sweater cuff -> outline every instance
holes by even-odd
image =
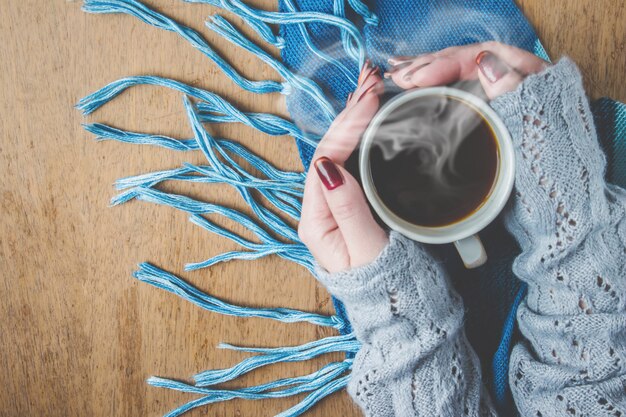
[[[557,100],[560,95],[573,88],[584,92],[582,77],[578,68],[574,62],[568,57],[563,57],[555,64],[549,66],[537,74],[532,74],[528,76],[518,85],[516,89],[501,95],[490,101],[490,105],[505,121],[510,118],[518,119],[523,112],[522,106],[529,104],[523,102],[523,98],[540,98],[545,101]]]
[[[347,270],[331,273],[316,264],[315,271],[320,282],[328,289],[330,293],[344,303],[348,316],[358,340],[364,343],[393,344],[418,344],[423,351],[428,351],[462,328],[464,310],[462,301],[452,288],[444,270],[427,251],[424,246],[395,231],[391,231],[388,244],[371,263]]]
[[[327,289],[331,294],[346,303],[354,301],[362,302],[366,300],[375,300],[383,285],[384,277],[405,274],[409,267],[409,249],[418,244],[393,229],[389,235],[389,241],[378,256],[370,263],[357,267],[337,272],[331,273],[314,260],[314,272],[316,277]]]

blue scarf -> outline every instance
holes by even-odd
[[[513,1],[420,0],[414,1],[393,0],[373,2],[370,9],[378,19],[378,24],[362,23],[367,55],[374,64],[386,68],[390,56],[413,56],[453,46],[495,40],[519,47],[534,53],[544,59],[548,57],[535,32]],[[449,247],[438,248],[460,293],[463,297],[467,308],[466,325],[469,340],[481,359],[484,380],[503,415],[511,415],[513,409],[508,382],[508,362],[511,346],[515,338],[515,315],[517,307],[524,295],[525,287],[511,272],[512,263],[519,250],[514,240],[505,230],[502,221],[498,220],[481,233],[490,261],[480,268],[471,271],[464,268],[453,249]],[[603,145],[609,156],[610,166],[609,178],[622,186],[626,185],[626,105],[607,99],[602,99],[592,104]],[[294,26],[283,26],[281,32],[287,44],[282,51],[282,59],[292,70],[310,74],[317,60],[310,49],[300,47],[303,43],[302,35]],[[293,119],[301,126],[323,126],[318,133],[328,127],[315,104],[302,94],[294,94],[287,98],[288,108]],[[326,65],[314,72],[313,79],[336,97],[339,105],[338,110],[354,87],[336,68]],[[322,49],[332,49],[341,36],[339,28],[327,26],[316,26],[309,29],[313,42]],[[299,10],[333,13],[332,4],[317,1],[301,0],[297,2]],[[308,146],[300,146],[300,155],[305,168],[311,163],[312,151]],[[339,312],[344,311],[336,300]],[[348,17],[355,19],[354,12]]]
[[[219,16],[212,16],[207,27],[241,48],[257,55],[281,75],[285,82],[248,80],[218,55],[199,32],[178,23],[135,0],[86,0],[83,9],[93,13],[128,13],[156,27],[177,33],[217,65],[241,88],[260,94],[285,93],[292,122],[270,114],[243,112],[218,95],[175,80],[155,76],[131,77],[115,81],[81,100],[76,107],[88,115],[125,90],[140,83],[161,86],[184,93],[184,106],[195,137],[182,139],[125,130],[97,122],[84,127],[101,139],[163,147],[177,151],[202,151],[207,160],[207,165],[184,164],[180,167],[122,179],[115,184],[122,192],[112,199],[113,205],[139,199],[186,211],[194,224],[237,242],[243,248],[187,265],[189,271],[232,260],[251,260],[272,254],[312,270],[311,255],[298,239],[296,231],[274,213],[278,212],[297,220],[299,216],[304,174],[279,170],[234,140],[212,137],[204,126],[208,123],[242,123],[270,135],[289,135],[295,138],[304,168],[308,168],[316,143],[345,103],[347,94],[355,89],[359,69],[366,56],[384,68],[389,55],[414,55],[453,46],[496,39],[548,58],[534,31],[512,1],[417,0],[410,2],[399,0],[381,1],[367,5],[358,0],[326,2],[307,0],[279,0],[279,13],[254,9],[239,0],[186,0],[209,3],[236,14],[260,36],[263,42],[281,48],[281,63]],[[353,357],[359,347],[341,304],[335,299],[336,314],[329,316],[282,308],[253,308],[229,304],[204,293],[173,274],[145,262],[134,275],[139,280],[178,295],[208,311],[243,317],[259,317],[286,322],[306,322],[337,329],[340,334],[297,346],[277,348],[243,348],[230,345],[222,346],[255,354],[229,369],[203,371],[194,376],[194,384],[154,377],[147,380],[151,385],[197,394],[201,397],[172,410],[167,416],[177,416],[193,408],[235,398],[258,399],[284,397],[308,392],[308,396],[280,416],[298,416],[324,397],[346,386]],[[519,250],[498,219],[481,233],[490,261],[480,269],[466,270],[449,246],[436,247],[467,307],[466,331],[481,360],[485,381],[502,415],[513,415],[514,409],[508,386],[508,360],[511,346],[516,340],[515,313],[526,288],[512,275],[511,264]],[[606,98],[592,104],[601,141],[609,159],[609,180],[626,187],[626,106]],[[312,374],[239,389],[220,389],[218,385],[271,363],[301,361],[334,351],[345,352],[346,360],[330,363]],[[163,181],[185,181],[228,184],[236,189],[255,214],[253,218],[230,208],[157,189]],[[207,220],[205,214],[218,214],[240,223],[257,236],[259,242],[252,242]],[[240,157],[263,174],[259,177],[235,162]],[[271,203],[273,211],[259,204],[261,198]],[[280,24],[278,34],[268,24]],[[266,232],[271,229],[279,239]]]

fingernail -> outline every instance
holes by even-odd
[[[413,61],[409,60],[404,62],[395,64],[390,67],[389,69],[384,75],[385,78],[389,78],[395,73],[411,65]]]
[[[328,190],[332,190],[344,184],[344,179],[340,172],[336,166],[328,157],[322,156],[314,162],[317,174],[324,185]]]
[[[422,58],[428,55],[433,55],[433,52],[425,52],[417,55],[409,56],[397,56],[391,57],[386,61],[391,65],[396,65],[408,62],[410,63],[415,61],[417,59]]]
[[[347,98],[346,102],[350,102],[351,98],[352,99],[353,94],[354,93],[350,92],[347,97]]]
[[[387,60],[388,64],[394,66],[406,63],[409,63],[413,61],[414,57],[408,58],[392,57]]]
[[[421,65],[406,72],[403,76],[403,80],[405,81],[409,81],[415,73],[425,67],[431,63],[424,63],[426,64]]]
[[[488,51],[482,51],[477,55],[476,59],[476,63],[478,67],[483,74],[491,83],[495,83],[508,73],[509,69],[507,65],[503,62],[495,55]]]

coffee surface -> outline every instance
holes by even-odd
[[[387,208],[404,220],[420,226],[437,227],[455,223],[467,217],[480,207],[489,195],[497,175],[499,160],[499,153],[493,130],[482,116],[469,105],[456,99],[442,96],[430,96],[418,98],[399,107],[381,124],[374,137],[370,151],[370,166],[375,190]]]

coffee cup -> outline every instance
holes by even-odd
[[[469,92],[451,87],[432,87],[406,91],[389,100],[373,118],[361,141],[358,157],[359,176],[366,196],[374,211],[386,225],[413,240],[430,244],[442,244],[453,243],[467,268],[474,268],[486,263],[487,254],[478,236],[479,232],[492,222],[505,206],[513,187],[514,179],[514,151],[510,135],[501,119],[484,100]],[[462,107],[482,118],[483,136],[488,135],[493,142],[493,150],[496,154],[496,163],[476,161],[466,155],[467,161],[463,162],[463,152],[472,152],[472,148],[457,146],[447,158],[461,165],[465,164],[466,173],[460,168],[446,168],[445,178],[457,175],[460,186],[458,191],[447,183],[445,192],[437,193],[437,183],[429,180],[432,194],[444,202],[442,207],[426,207],[430,201],[404,200],[403,206],[388,192],[391,187],[373,161],[382,160],[376,148],[382,143],[380,138],[394,136],[398,130],[387,129],[386,135],[381,135],[389,120],[402,118],[402,111],[417,103],[423,107],[440,102],[454,103],[457,112]],[[483,188],[473,183],[463,186],[464,176],[473,176],[475,171],[481,171]],[[441,154],[441,145],[437,139],[429,138],[428,149],[435,148]],[[394,160],[389,159],[391,175],[400,175]],[[411,171],[404,170],[402,180],[408,184],[412,179]],[[411,132],[421,132],[427,121],[411,128]],[[425,155],[419,158],[433,159],[431,153],[421,150]],[[458,201],[465,196],[473,202],[468,206],[464,201]],[[404,133],[404,144],[410,144],[411,138]],[[455,214],[444,218],[446,210]],[[434,164],[438,166],[451,165],[447,162]],[[481,134],[474,128],[472,135],[476,136]],[[425,180],[420,172],[415,177]],[[390,147],[402,147],[397,142]],[[455,126],[457,132],[464,127]],[[421,210],[421,218],[415,214]],[[450,207],[445,206],[449,200]]]

